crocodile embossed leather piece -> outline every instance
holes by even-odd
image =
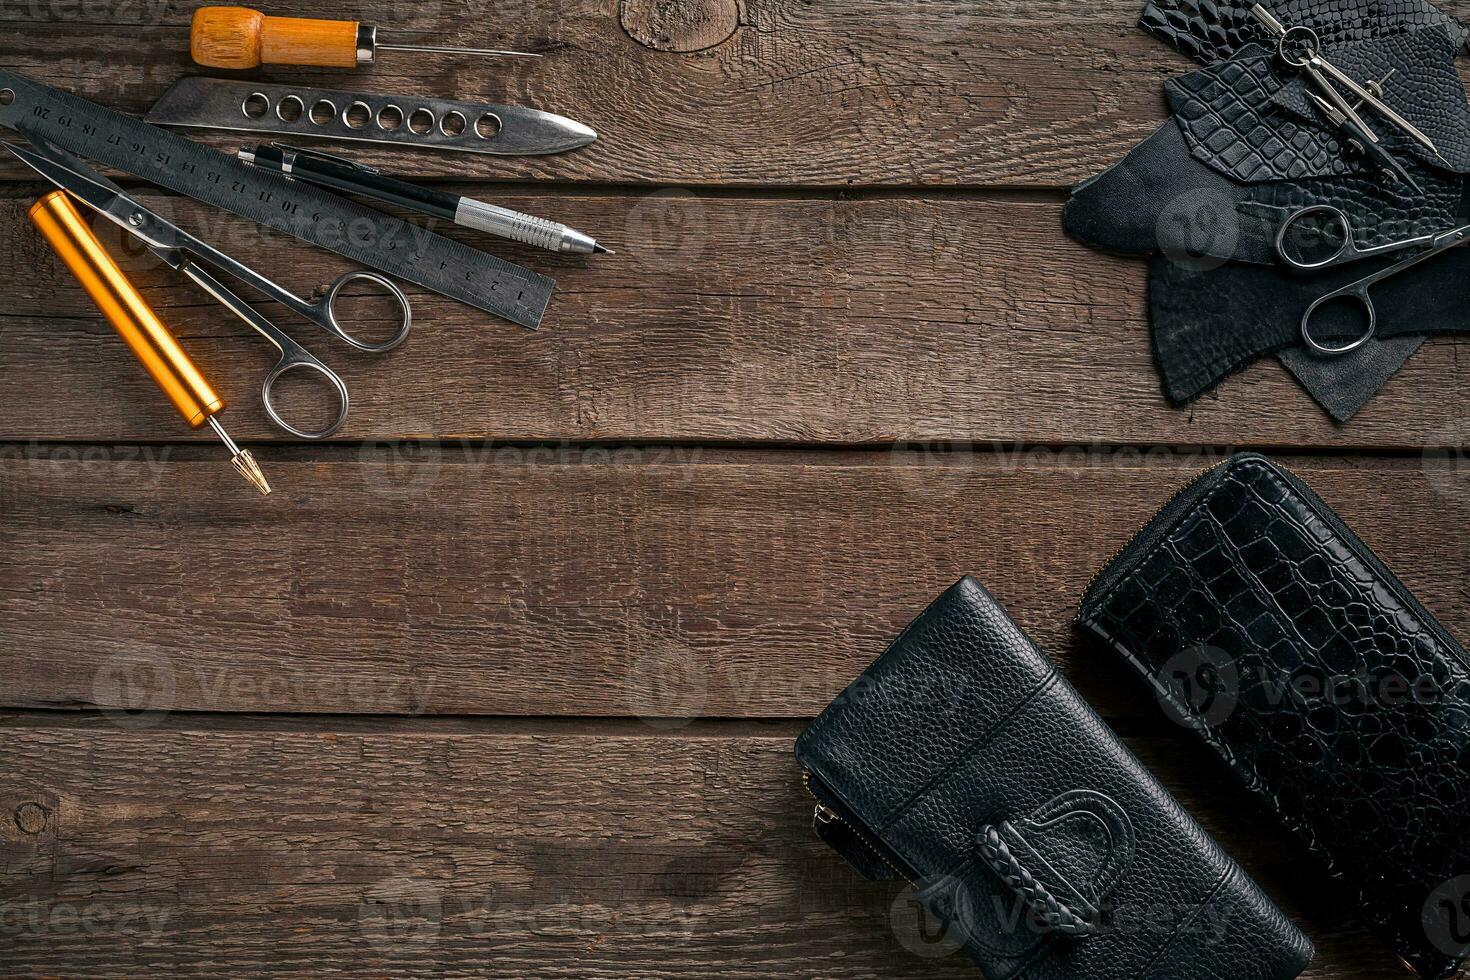
[[[822,837],[867,878],[888,877],[878,864],[910,880],[918,900],[944,925],[946,938],[981,967],[988,980],[1283,980],[1298,976],[1313,955],[1310,943],[1145,769],[986,591],[967,578],[942,595],[799,739],[795,750],[816,800]]]
[[[1352,894],[1368,923],[1426,980],[1440,980],[1455,975],[1470,939],[1442,921],[1470,891],[1470,779],[1470,658],[1336,515],[1300,481],[1261,456],[1246,454],[1230,459],[1177,496],[1098,578],[1084,598],[1078,625],[1123,655],[1175,714],[1186,722]]]
[[[1421,27],[1444,26],[1457,46],[1466,43],[1466,29],[1427,0],[1272,0],[1271,9],[1284,23],[1314,28],[1327,48]],[[1245,44],[1261,38],[1260,30],[1248,11],[1255,0],[1236,2],[1209,0],[1148,0],[1139,19],[1140,27],[1191,57],[1206,64],[1232,56]]]
[[[1195,157],[1239,182],[1306,181],[1322,177],[1371,174],[1367,157],[1347,152],[1337,129],[1324,121],[1308,96],[1315,91],[1296,70],[1282,65],[1274,49],[1250,43],[1226,60],[1166,82],[1165,93]],[[1454,46],[1444,28],[1430,28],[1347,45],[1330,51],[1332,61],[1355,78],[1387,79],[1383,99],[1429,134],[1441,153],[1437,156],[1388,127],[1379,126],[1386,145],[1400,162],[1412,157],[1425,167],[1460,173],[1470,170],[1470,108],[1454,60]]]
[[[1353,78],[1387,80],[1383,87],[1383,99],[1426,133],[1436,145],[1438,155],[1386,125],[1381,134],[1396,156],[1413,156],[1427,166],[1445,168],[1462,174],[1470,171],[1470,108],[1454,57],[1461,46],[1446,27],[1436,26],[1343,45],[1330,50],[1330,59]],[[1320,126],[1324,125],[1308,94],[1317,91],[1299,72],[1271,95],[1273,103],[1298,119]],[[1324,126],[1322,131],[1335,139],[1334,130]]]
[[[1238,182],[1253,183],[1270,180],[1300,180],[1363,171],[1362,161],[1349,161],[1339,140],[1321,126],[1280,110],[1275,98],[1288,80],[1282,77],[1274,54],[1257,45],[1249,45],[1230,59],[1165,82],[1165,92],[1176,121],[1184,132],[1192,155]]]

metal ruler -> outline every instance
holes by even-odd
[[[540,323],[555,284],[551,279],[396,218],[316,188],[246,165],[233,157],[5,69],[0,69],[0,125],[37,137],[82,156],[221,209],[535,330]]]

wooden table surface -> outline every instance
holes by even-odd
[[[1470,623],[1470,345],[1435,338],[1351,425],[1336,427],[1274,361],[1255,365],[1188,409],[1167,405],[1151,360],[1141,263],[1086,251],[1060,232],[1064,188],[1116,159],[1164,118],[1160,84],[1189,63],[1136,30],[1137,0],[383,0],[316,0],[316,16],[364,16],[401,35],[546,52],[540,63],[390,55],[360,75],[268,68],[266,79],[529,104],[582,119],[601,134],[595,146],[559,157],[500,159],[358,150],[356,157],[568,222],[619,250],[589,262],[461,236],[559,279],[543,329],[533,334],[418,289],[415,338],[388,358],[364,358],[291,327],[346,376],[355,398],[350,424],[327,445],[279,440],[255,398],[267,351],[200,292],[134,254],[126,261],[137,282],[235,402],[228,424],[255,447],[277,494],[252,497],[212,438],[183,428],[24,220],[41,185],[1,162],[0,434],[0,975],[168,977],[329,974],[546,978],[874,978],[975,976],[924,929],[904,892],[860,882],[815,840],[791,750],[794,736],[931,598],[965,572],[985,581],[1144,758],[1319,944],[1312,980],[1366,980],[1404,975],[1321,876],[1108,655],[1075,640],[1068,624],[1087,579],[1187,477],[1233,447],[1273,451],[1313,484],[1461,638]],[[191,0],[0,0],[0,63],[124,110],[140,112],[185,73]],[[179,222],[304,292],[347,266],[334,257],[145,188]]]

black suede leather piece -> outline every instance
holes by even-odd
[[[1149,296],[1156,359],[1168,397],[1178,405],[1195,399],[1232,374],[1264,356],[1301,345],[1301,316],[1317,297],[1354,282],[1394,259],[1368,260],[1307,275],[1234,263],[1206,270],[1189,269],[1165,258],[1155,258],[1150,265]],[[1438,333],[1470,333],[1470,248],[1454,249],[1378,284],[1370,291],[1378,312],[1378,339],[1411,337],[1421,342],[1426,325]],[[1344,340],[1362,333],[1362,318],[1348,306],[1326,309],[1314,320],[1313,335],[1325,340]],[[1318,358],[1326,366],[1344,358]],[[1354,384],[1354,393],[1370,389]]]
[[[1278,353],[1278,358],[1313,396],[1337,423],[1349,422],[1379,390],[1390,381],[1427,339],[1421,335],[1409,335],[1387,339],[1376,339],[1338,358],[1325,358],[1304,347],[1289,348]]]
[[[1312,945],[1149,773],[979,584],[966,578],[942,596],[798,739],[796,752],[813,793],[914,882],[916,896],[991,980],[1198,980],[1287,980],[1300,974],[1312,956]],[[1044,926],[1033,909],[1039,893],[1097,910],[1095,934],[1075,937]],[[1015,860],[1001,869],[983,854],[991,827]]]
[[[1077,186],[1063,209],[1063,228],[1072,238],[1100,250],[1142,255],[1166,253],[1192,266],[1209,259],[1278,266],[1275,244],[1280,227],[1299,209],[1319,204],[1337,206],[1348,218],[1359,246],[1367,248],[1456,226],[1465,183],[1410,162],[1405,165],[1422,187],[1422,193],[1405,197],[1371,176],[1355,174],[1298,182],[1236,183],[1192,155],[1181,129],[1171,121],[1133,149],[1121,162]]]
[[[1182,258],[1236,258],[1262,263],[1272,261],[1276,228],[1269,218],[1240,207],[1251,199],[1251,189],[1235,183],[1193,156],[1179,126],[1168,121],[1117,164],[1078,185],[1063,208],[1063,229],[1077,241],[1105,251],[1147,255],[1163,251]]]
[[[1184,720],[1348,891],[1368,923],[1426,980],[1453,976],[1470,940],[1453,918],[1470,889],[1470,842],[1470,658],[1358,537],[1302,482],[1261,456],[1244,453],[1215,469],[1177,496],[1098,577],[1083,600],[1078,626],[1124,656],[1176,718]]]

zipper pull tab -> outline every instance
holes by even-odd
[[[817,822],[825,826],[830,824],[838,819],[836,812],[825,805],[818,803],[815,807],[814,818]]]

